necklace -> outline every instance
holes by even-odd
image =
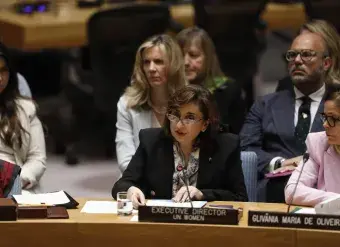
[[[155,113],[162,115],[165,115],[166,111],[166,107],[165,106],[157,107],[152,104],[151,100],[149,100],[149,105]]]

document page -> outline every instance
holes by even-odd
[[[33,194],[13,195],[13,196],[17,203],[23,205],[52,205],[57,205],[69,203],[70,201],[64,192],[65,191],[57,191],[59,192],[45,193],[37,194]]]
[[[148,200],[146,204],[148,206],[155,206],[172,207],[186,207],[190,208],[191,206],[190,202],[178,203],[171,200]],[[192,201],[193,207],[196,208],[201,208],[208,202],[206,201]]]

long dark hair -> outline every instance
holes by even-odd
[[[0,140],[6,145],[13,148],[16,142],[21,148],[22,144],[22,131],[25,131],[22,126],[18,117],[18,107],[16,99],[20,98],[18,87],[18,81],[17,74],[11,62],[10,55],[8,50],[4,44],[0,43],[0,59],[4,60],[6,68],[8,71],[8,82],[6,88],[1,92],[0,97]]]

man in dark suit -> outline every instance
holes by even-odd
[[[306,137],[309,132],[317,132],[323,130],[322,122],[319,113],[323,111],[323,98],[325,90],[324,75],[331,65],[332,61],[328,54],[327,45],[320,35],[312,33],[302,33],[294,39],[290,49],[286,55],[290,77],[294,85],[292,90],[285,90],[267,95],[257,101],[252,107],[247,117],[241,133],[241,146],[243,150],[256,152],[258,159],[258,167],[260,174],[260,187],[264,188],[267,184],[267,189],[266,193],[268,202],[284,202],[284,188],[289,176],[270,179],[269,183],[264,177],[265,173],[273,171],[276,172],[293,170],[301,160],[302,156],[306,149],[305,142]]]

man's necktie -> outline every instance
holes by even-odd
[[[297,124],[295,128],[295,136],[297,144],[299,151],[300,154],[303,154],[306,150],[305,140],[309,132],[311,121],[311,116],[310,112],[311,100],[309,97],[305,96],[300,98],[301,101],[302,99],[302,104],[299,109],[298,116],[298,120]]]

